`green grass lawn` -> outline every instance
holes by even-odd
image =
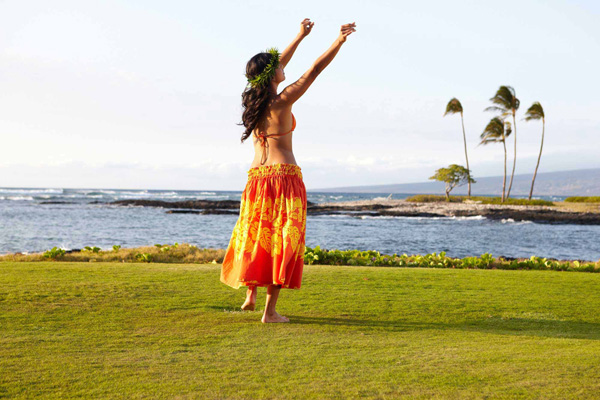
[[[260,324],[266,289],[259,289],[259,308],[253,312],[238,311],[246,290],[234,290],[219,282],[220,265],[38,262],[0,262],[0,397],[17,398],[229,399],[372,398],[462,398],[598,398],[600,391],[600,274],[541,271],[467,270],[369,267],[306,266],[301,290],[282,290],[277,310],[292,321],[286,324]]]

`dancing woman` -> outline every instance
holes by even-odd
[[[257,286],[267,286],[266,306],[261,321],[265,323],[276,322],[289,322],[288,318],[277,313],[275,309],[280,288],[300,289],[304,261],[307,200],[301,170],[297,164],[292,151],[292,134],[297,123],[292,113],[293,106],[336,55],[348,36],[355,31],[355,23],[343,25],[336,40],[297,81],[278,92],[278,85],[285,80],[284,68],[289,62],[300,42],[311,32],[314,23],[305,18],[301,24],[300,33],[281,55],[273,48],[252,57],[245,67],[249,84],[242,95],[243,112],[242,125],[246,128],[241,139],[242,143],[253,133],[255,156],[248,173],[248,181],[242,194],[239,217],[233,230],[223,263],[220,281],[234,288],[247,285],[246,302],[240,307],[244,310],[255,310]]]

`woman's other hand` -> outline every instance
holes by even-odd
[[[347,35],[348,37],[351,33],[356,31],[355,29],[356,25],[354,22],[352,23],[346,24],[341,26],[340,34],[338,38],[338,39],[340,43],[344,43],[346,41]]]
[[[314,24],[314,22],[311,22],[309,18],[305,18],[301,23],[301,25],[300,34],[304,37],[305,37],[310,34],[311,31]]]

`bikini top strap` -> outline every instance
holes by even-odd
[[[290,133],[294,131],[296,126],[296,121],[294,116],[292,112],[293,125],[290,131],[283,133],[279,133],[267,134],[265,133],[256,135],[260,138],[266,138],[270,137],[283,136]]]
[[[294,131],[296,126],[296,120],[292,112],[293,125],[290,131],[283,133],[265,134],[267,133],[259,134],[254,133],[260,141],[261,139],[261,146],[263,147],[263,151],[261,157],[261,165],[265,163],[268,157],[268,150],[269,146],[267,138],[271,137],[277,137],[286,135]]]

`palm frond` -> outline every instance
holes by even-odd
[[[498,117],[493,117],[490,121],[485,128],[483,132],[479,137],[483,140],[487,140],[501,138],[503,134],[504,130],[504,124],[502,120]]]
[[[513,114],[511,109],[505,109],[501,107],[495,106],[490,106],[486,108],[485,107],[484,111],[489,111],[498,112],[500,113],[500,117],[503,119]]]
[[[505,121],[504,124],[504,130],[505,128],[504,136],[507,137],[512,133],[512,125],[509,121]]]
[[[498,108],[494,111],[502,111],[502,113],[506,113],[510,110],[511,112],[519,109],[520,103],[519,99],[516,96],[515,90],[510,86],[500,86],[495,95],[489,100]]]
[[[487,138],[480,141],[479,145],[486,145],[491,143],[495,143],[502,142],[502,139],[491,138]]]
[[[530,108],[526,112],[524,120],[526,121],[544,119],[545,117],[544,111],[543,108],[539,102],[534,102]]]
[[[498,117],[493,117],[485,128],[483,132],[480,136],[480,144],[485,145],[492,143],[500,143],[504,141],[512,132],[512,126],[510,122],[504,121]]]
[[[463,112],[462,104],[460,102],[457,98],[453,98],[448,102],[444,116],[448,114],[452,114],[461,113]]]

